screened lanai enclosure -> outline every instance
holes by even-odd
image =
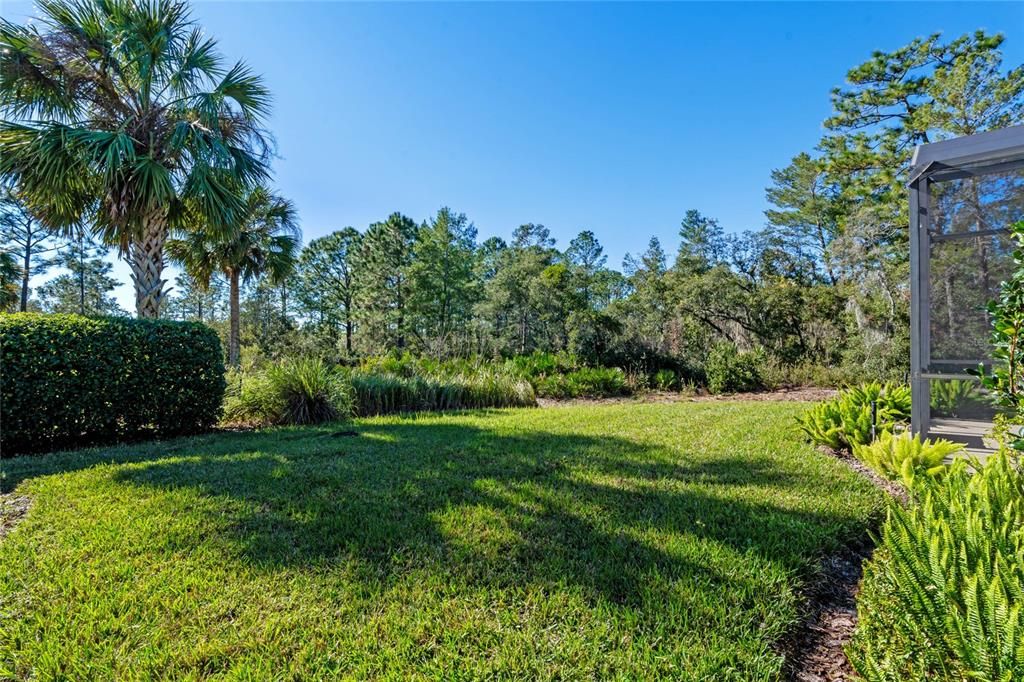
[[[992,445],[985,438],[997,409],[969,371],[992,362],[989,339],[991,327],[986,303],[997,296],[1000,284],[1011,273],[1013,245],[1008,226],[1024,217],[1024,126],[1019,126],[918,146],[914,154],[910,176],[912,430],[927,436],[939,436],[967,444],[968,449],[983,453]]]

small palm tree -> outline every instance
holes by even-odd
[[[251,187],[268,177],[270,142],[262,123],[271,99],[260,78],[241,62],[227,69],[212,40],[203,36],[183,0],[38,0],[38,24],[23,27],[0,19],[0,177],[14,181],[36,215],[49,227],[69,230],[78,223],[93,225],[105,243],[117,244],[130,265],[139,317],[158,317],[163,297],[164,244],[171,230],[180,225],[204,224],[208,230],[230,232],[243,208],[233,187]]]
[[[231,233],[199,227],[187,231],[182,238],[167,241],[167,250],[172,259],[177,260],[201,287],[207,288],[214,272],[222,272],[229,281],[229,309],[230,319],[229,350],[229,364],[237,368],[240,358],[240,283],[266,276],[272,284],[280,284],[293,270],[300,241],[296,210],[292,202],[272,193],[264,187],[258,186],[245,196],[239,222]]]

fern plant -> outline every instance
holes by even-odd
[[[946,468],[944,461],[949,457],[963,451],[963,446],[944,439],[922,439],[917,435],[907,431],[897,435],[887,431],[871,444],[853,444],[853,454],[882,476],[891,480],[901,480],[909,489],[913,486],[915,479],[924,476],[937,476],[942,474]]]
[[[893,431],[896,426],[908,422],[910,415],[910,387],[892,383],[871,382],[845,389],[832,399],[815,406],[798,419],[801,430],[814,443],[836,449],[850,449],[855,445],[868,444],[872,438],[872,403],[875,404],[875,435]]]
[[[972,401],[975,395],[977,384],[973,380],[951,379],[953,380],[935,381],[931,382],[930,391],[930,407],[935,413],[947,416],[956,417],[964,406]]]
[[[984,464],[957,459],[942,478],[921,477],[914,480],[914,503],[905,507],[893,502],[881,530],[881,542],[872,560],[867,563],[858,603],[859,624],[847,653],[857,673],[868,680],[923,680],[927,679],[1018,680],[1024,678],[1024,475],[1006,450],[994,455]]]

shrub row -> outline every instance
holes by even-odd
[[[285,362],[248,375],[234,377],[225,404],[225,419],[229,422],[257,425],[321,423],[357,416],[369,416],[408,412],[530,406],[536,405],[535,393],[529,383],[501,370],[481,368],[456,374],[431,376],[405,375],[406,369],[392,365],[382,372],[380,364],[352,370],[328,365],[317,359],[299,359]]]
[[[739,352],[733,344],[723,343],[712,349],[705,367],[698,370],[650,350],[627,358],[612,358],[620,364],[600,366],[588,365],[580,357],[568,352],[535,352],[498,361],[481,358],[438,360],[406,354],[371,357],[359,362],[357,369],[366,374],[411,378],[416,377],[448,378],[498,369],[529,382],[539,397],[564,399],[585,397],[592,398],[626,395],[651,388],[662,390],[675,390],[702,385],[717,393],[739,392],[761,390],[767,386],[761,370],[764,360],[762,352]]]
[[[4,456],[55,449],[66,446],[108,442],[148,435],[178,435],[199,432],[213,426],[219,418],[225,385],[221,346],[215,333],[205,325],[194,323],[18,313],[0,315],[0,451]]]
[[[866,567],[858,602],[858,626],[847,654],[857,673],[869,680],[1024,680],[1024,475],[1015,459],[1005,451],[991,457],[983,466],[957,459],[941,477],[918,477],[913,480],[911,503],[905,507],[893,501],[881,530],[881,543]]]
[[[481,369],[474,372],[445,376],[424,376],[406,377],[388,374],[371,374],[355,371],[349,378],[355,394],[355,415],[366,416],[425,410],[429,411],[471,409],[494,407],[520,407],[536,405],[536,396],[530,384],[505,372]]]

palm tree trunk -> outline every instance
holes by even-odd
[[[227,272],[230,282],[229,305],[230,328],[229,339],[229,366],[237,369],[240,365],[240,325],[239,282],[239,274],[237,270],[231,270]]]
[[[158,319],[161,306],[165,297],[163,286],[167,281],[162,279],[163,261],[163,249],[167,236],[167,223],[166,208],[152,210],[143,220],[142,238],[131,242],[129,246],[129,264],[136,295],[136,310],[139,318]]]

